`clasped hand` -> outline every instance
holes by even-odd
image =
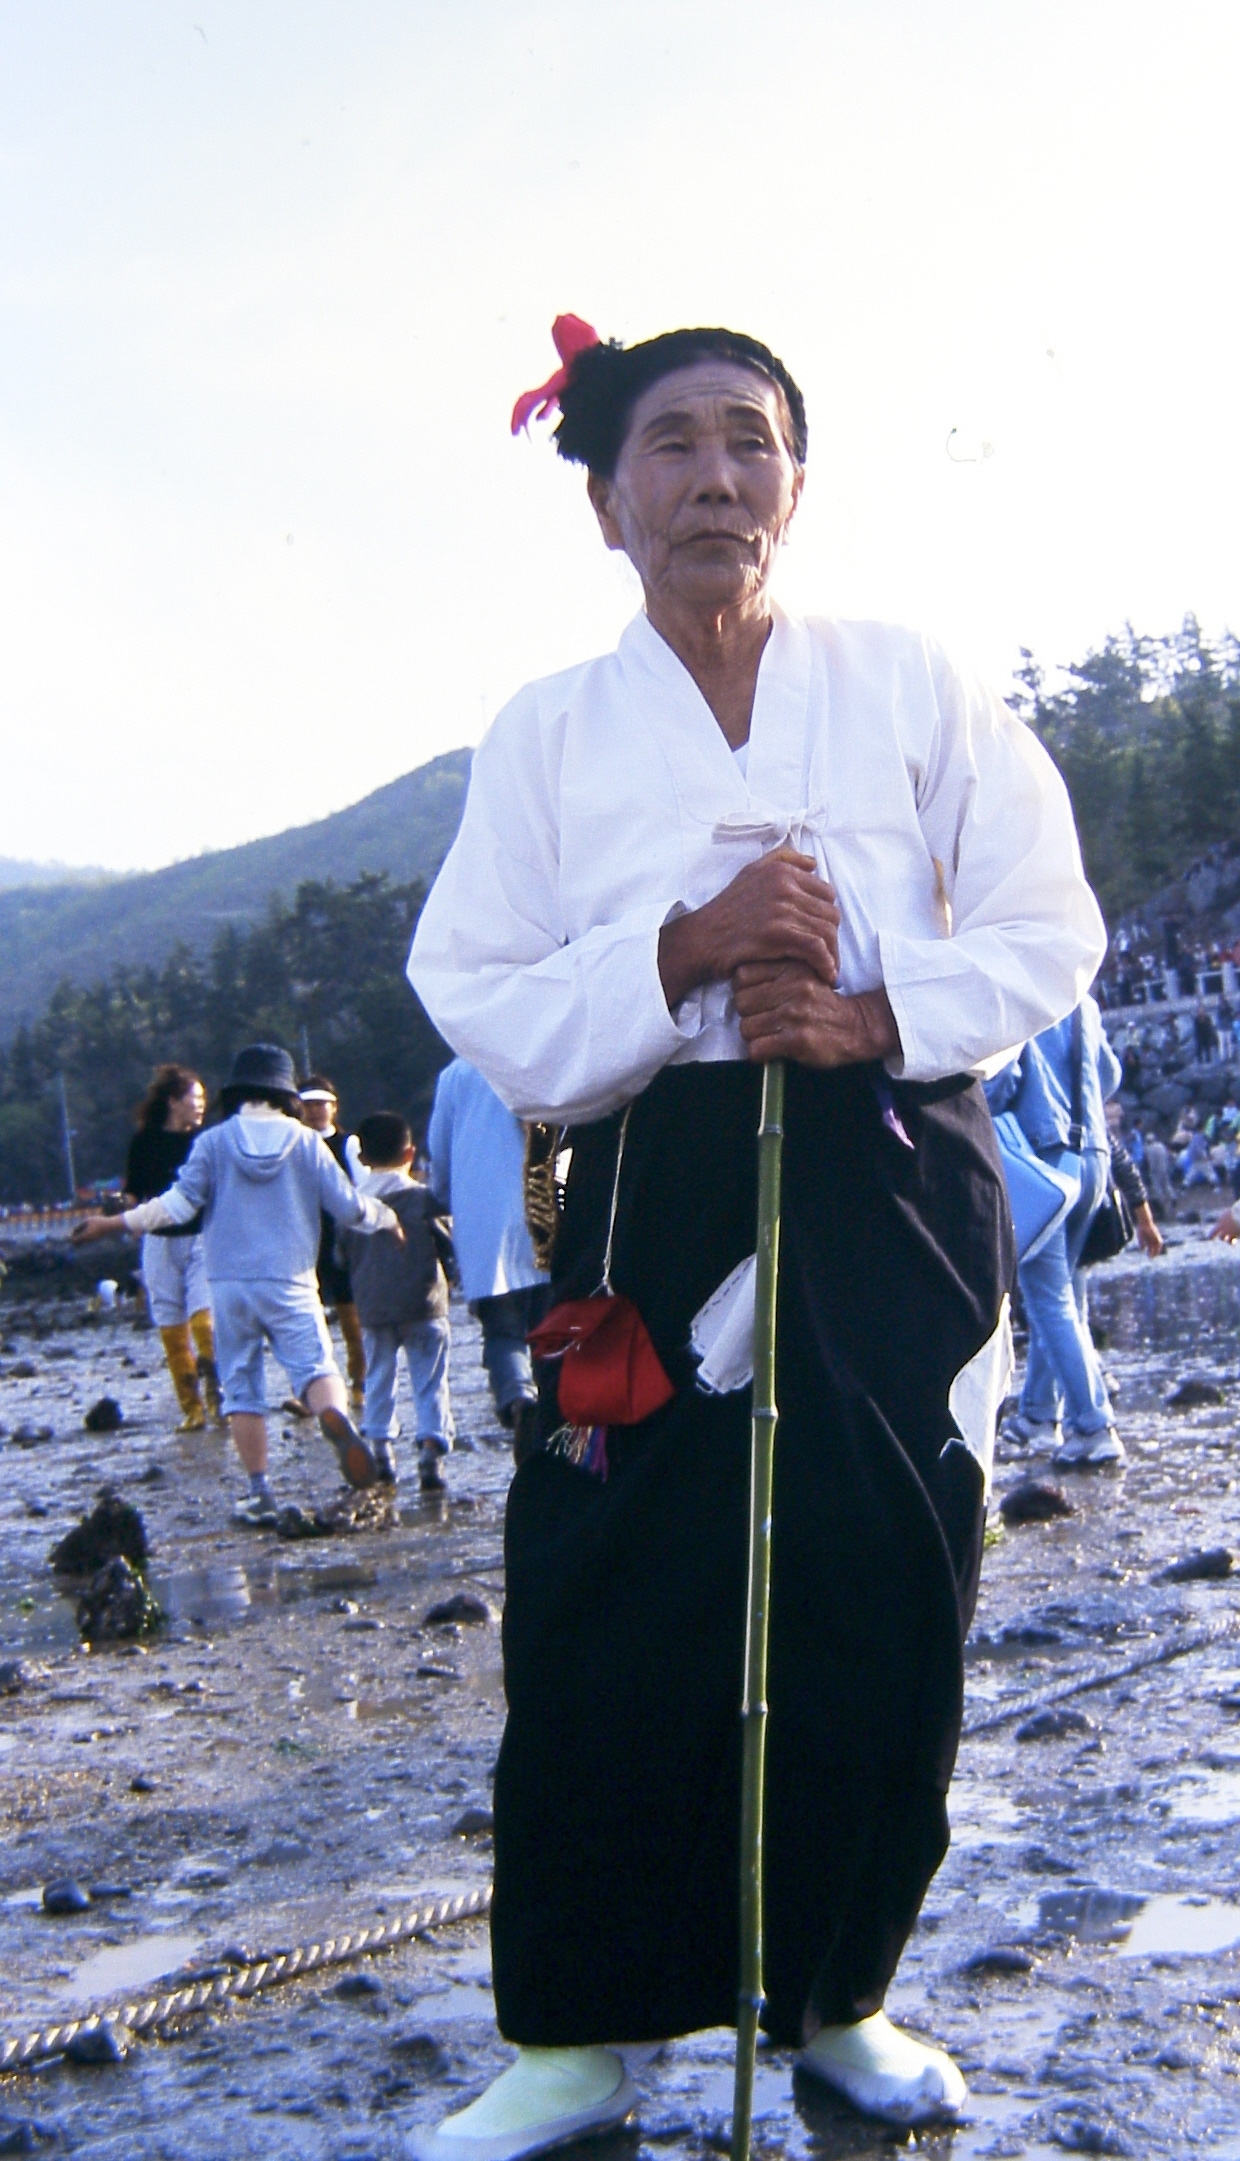
[[[660,976],[670,1010],[695,987],[714,980],[731,982],[743,1037],[754,1060],[764,1062],[781,1057],[821,1068],[878,1060],[899,1049],[898,1034],[886,993],[879,990],[848,997],[838,993],[840,911],[832,887],[819,876],[814,859],[784,846],[748,865],[713,901],[663,927],[659,949]]]

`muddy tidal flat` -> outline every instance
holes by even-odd
[[[228,1514],[242,1487],[224,1434],[179,1437],[157,1338],[132,1311],[96,1315],[84,1297],[0,1300],[0,2042],[212,1972],[402,1915],[426,1898],[488,1883],[490,1782],[501,1729],[502,1514],[510,1461],[489,1409],[473,1323],[454,1308],[454,1397],[461,1440],[444,1498],[419,1496],[406,1442],[397,1521],[310,1540],[234,1528]],[[761,2053],[754,2139],[758,2151],[843,2161],[910,2149],[941,2157],[1099,2155],[1240,2157],[1240,1258],[1185,1225],[1160,1263],[1127,1258],[1093,1274],[1092,1314],[1118,1385],[1126,1469],[1073,1475],[1036,1460],[1000,1459],[982,1593],[967,1658],[966,1735],[952,1797],[953,1843],[892,1992],[891,2015],[953,2050],[971,2083],[967,2122],[914,2140],[864,2124],[794,2073],[786,2053]],[[172,2022],[110,2063],[54,2062],[0,2079],[0,2153],[142,2161],[397,2161],[407,2128],[461,2106],[508,2058],[494,2031],[485,1921],[450,1926],[398,1949]],[[47,1555],[109,1483],[142,1512],[150,1545],[149,1584],[167,1619],[148,1641],[84,1649],[74,1619],[81,1587],[56,1580]],[[590,2148],[603,2161],[702,2156],[727,2148],[732,2038],[721,2031],[675,2043],[641,2068],[639,2126]],[[281,1501],[327,1507],[338,1491],[334,1460],[309,1422],[274,1419],[273,1479]],[[1060,1486],[1072,1512],[1003,1527],[997,1504],[1022,1480]],[[89,1433],[83,1416],[105,1394],[123,1408],[119,1431]],[[76,1910],[48,1913],[43,1888],[68,1883],[85,1894]],[[427,1619],[451,1599],[458,1618]]]

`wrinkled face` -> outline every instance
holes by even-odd
[[[196,1131],[202,1126],[205,1114],[206,1102],[205,1090],[199,1081],[194,1081],[182,1096],[169,1101],[166,1112],[165,1129],[174,1132]]]
[[[338,1105],[335,1098],[324,1100],[301,1101],[305,1123],[318,1133],[329,1134],[334,1130]]]
[[[709,358],[658,380],[635,403],[614,478],[590,475],[588,491],[608,547],[625,552],[641,577],[648,599],[699,610],[726,609],[762,593],[800,494],[803,476],[788,448],[781,394],[767,378],[736,363]]]

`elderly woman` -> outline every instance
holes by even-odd
[[[946,1804],[962,1709],[962,1642],[976,1594],[995,1413],[1009,1373],[1010,1226],[990,1119],[978,1079],[1081,998],[1105,949],[1061,781],[1028,730],[921,637],[878,624],[790,619],[770,599],[770,577],[803,489],[807,428],[799,389],[766,346],[726,330],[679,330],[624,350],[561,317],[557,449],[583,466],[604,542],[635,565],[646,603],[614,652],[520,691],[478,748],[462,828],[420,919],[409,974],[436,1025],[521,1117],[564,1126],[572,1157],[552,1276],[556,1300],[625,1293],[644,1323],[668,1386],[661,1408],[585,1430],[557,1401],[567,1368],[543,1362],[539,1447],[515,1474],[507,1515],[506,1727],[495,1784],[494,1982],[499,2024],[519,2058],[483,2095],[410,2149],[442,2161],[508,2161],[623,2120],[636,2101],[620,2048],[734,2021],[750,1370],[738,1302],[752,1295],[760,1062],[788,1059],[766,1827],[765,2031],[860,2108],[904,2125],[958,2113],[966,2088],[955,2065],[886,2021],[883,1998],[948,1840]]]

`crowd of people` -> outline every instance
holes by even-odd
[[[544,1309],[548,1290],[525,1222],[523,1129],[474,1067],[455,1059],[439,1077],[423,1162],[405,1117],[393,1111],[372,1112],[353,1133],[341,1127],[335,1084],[321,1072],[298,1081],[287,1051],[259,1043],[240,1051],[220,1096],[218,1123],[207,1124],[207,1093],[199,1076],[179,1063],[160,1066],[138,1110],[119,1209],[87,1214],[74,1231],[79,1244],[114,1235],[119,1227],[141,1239],[141,1277],[152,1322],[159,1331],[185,1434],[226,1421],[249,1484],[233,1510],[238,1521],[261,1528],[275,1523],[279,1511],[270,1472],[263,1352],[268,1345],[285,1371],[294,1408],[316,1416],[349,1485],[396,1484],[399,1474],[398,1370],[403,1356],[412,1394],[417,1468],[422,1491],[442,1492],[454,1434],[450,1389],[449,1283],[458,1281],[483,1331],[484,1355],[498,1417],[520,1449],[536,1395],[527,1336]],[[346,1355],[342,1375],[327,1322],[335,1315]]]

